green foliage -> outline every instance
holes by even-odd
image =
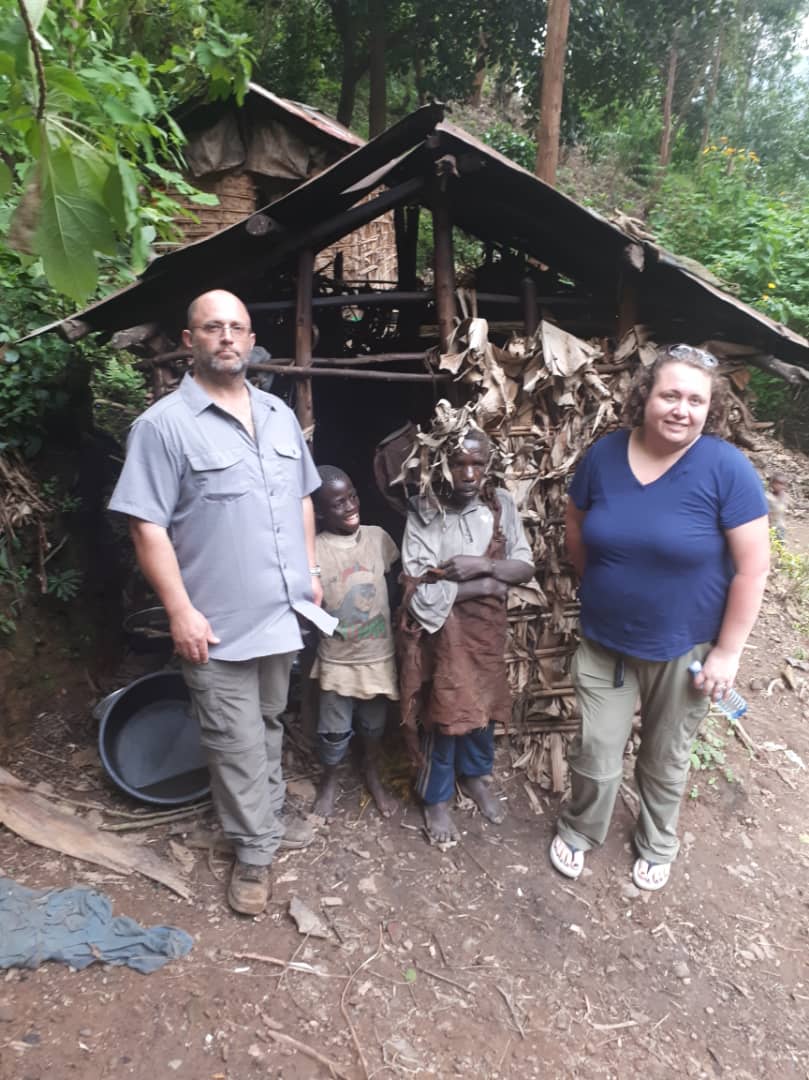
[[[719,722],[725,720],[724,714],[711,711],[707,716],[699,732],[692,745],[690,757],[690,764],[693,771],[707,774],[706,783],[709,788],[715,788],[720,773],[728,783],[733,783],[736,779],[732,769],[727,763],[727,755],[725,749],[728,736],[732,735],[732,724],[722,735],[719,730]],[[690,790],[690,797],[695,800],[700,794],[699,783],[694,783]]]
[[[148,11],[149,35],[133,31],[138,15],[147,16],[145,7],[90,0],[79,8],[69,0],[38,3],[36,40],[31,42],[18,12],[10,5],[0,20],[0,140],[4,149],[0,193],[16,210],[10,222],[8,245],[23,255],[39,258],[46,279],[56,291],[80,303],[92,295],[99,281],[99,257],[118,257],[120,267],[143,268],[154,237],[169,237],[180,206],[161,192],[168,186],[182,190],[181,155],[183,136],[170,113],[182,102],[199,95],[213,98],[244,95],[251,68],[246,35],[227,33],[210,5],[174,0],[156,12]],[[154,53],[148,58],[131,36],[150,42]]]
[[[80,571],[69,568],[48,573],[46,590],[47,594],[53,596],[62,603],[67,603],[78,595],[82,581],[82,575]]]
[[[146,379],[121,353],[102,358],[94,367],[91,380],[94,402],[94,421],[96,425],[113,435],[119,443],[124,444],[128,428],[135,417],[141,413],[147,404]]]
[[[809,634],[809,555],[793,551],[771,530],[772,577],[770,587],[776,591],[787,613],[792,617],[794,627],[803,635]]]
[[[498,123],[487,129],[483,136],[483,141],[505,156],[514,161],[530,172],[534,172],[537,148],[535,140],[517,129],[512,125],[505,123]]]
[[[803,191],[770,193],[758,154],[751,149],[733,147],[725,136],[705,149],[701,166],[690,172],[671,172],[666,178],[651,222],[659,242],[674,252],[696,259],[744,300],[803,333],[809,332],[809,269],[805,255],[809,242],[809,212]]]

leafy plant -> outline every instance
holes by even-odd
[[[772,568],[770,588],[774,590],[782,601],[788,614],[792,617],[795,628],[804,634],[809,634],[809,555],[794,551],[771,530],[770,535],[771,542]]]
[[[75,598],[79,591],[83,580],[81,572],[74,569],[68,568],[60,571],[51,571],[47,577],[46,592],[62,602],[67,602]]]
[[[80,303],[92,295],[99,281],[99,257],[119,258],[137,270],[145,265],[153,239],[171,236],[173,219],[183,210],[165,191],[171,187],[203,203],[212,199],[187,185],[181,174],[183,136],[171,112],[181,102],[196,96],[243,98],[252,67],[245,34],[226,33],[215,11],[190,0],[172,2],[154,21],[171,16],[172,33],[152,46],[163,54],[149,59],[133,40],[122,50],[119,30],[130,18],[128,5],[91,0],[80,7],[67,0],[39,0],[22,8],[26,19],[10,4],[0,20],[0,138],[4,151],[0,165],[0,197],[9,198],[15,210],[10,222],[9,246],[26,257],[38,259],[46,280],[60,293]]]

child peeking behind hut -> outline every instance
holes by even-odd
[[[380,813],[387,818],[396,809],[396,800],[383,788],[378,769],[380,743],[384,732],[388,699],[398,700],[397,678],[386,575],[400,555],[395,543],[381,527],[360,524],[360,504],[354,485],[346,473],[332,466],[319,467],[322,484],[312,495],[317,523],[316,554],[321,576],[324,609],[340,621],[332,637],[321,639],[311,676],[319,682],[318,751],[323,771],[313,808],[314,813],[328,819],[333,813],[338,787],[338,767],[346,755],[355,721],[363,743],[365,783]]]
[[[472,422],[466,409],[456,411],[442,401],[429,434],[410,462],[420,456],[422,495],[411,498],[402,548],[404,596],[396,624],[403,722],[408,741],[420,766],[415,788],[423,801],[426,829],[431,842],[445,844],[460,838],[449,807],[457,784],[491,823],[500,824],[506,813],[489,786],[494,764],[494,722],[508,723],[511,707],[505,660],[507,626],[506,599],[509,586],[528,581],[534,574],[532,555],[514,502],[509,493],[496,487],[488,474],[492,447],[486,434]],[[421,731],[420,743],[415,731],[419,720]]]

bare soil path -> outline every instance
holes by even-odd
[[[546,859],[558,802],[541,794],[536,813],[505,745],[499,748],[496,787],[510,814],[499,829],[462,809],[463,841],[446,854],[428,846],[413,802],[389,821],[382,821],[349,782],[332,825],[322,827],[311,849],[277,859],[271,909],[257,920],[237,917],[224,904],[227,857],[193,847],[195,823],[148,829],[144,836],[157,850],[190,862],[191,904],[142,879],[120,878],[28,844],[0,828],[0,869],[33,888],[89,883],[111,896],[116,911],[144,923],[180,925],[196,938],[193,952],[150,976],[97,964],[80,973],[51,962],[32,972],[12,970],[0,977],[0,1080],[172,1080],[345,1077],[531,1078],[809,1077],[809,770],[809,676],[793,667],[794,689],[784,683],[785,658],[809,656],[809,646],[779,601],[769,603],[749,644],[740,685],[751,704],[744,726],[755,747],[753,755],[733,734],[725,742],[730,783],[720,770],[697,772],[680,821],[684,846],[668,887],[656,895],[638,893],[631,883],[632,761],[627,758],[627,782],[605,849],[589,855],[584,878],[574,885],[557,876]],[[110,789],[94,759],[88,711],[69,694],[56,712],[41,715],[8,766],[25,781],[50,783],[62,796],[131,810],[133,805]],[[294,895],[327,923],[327,938],[301,936],[287,913]],[[299,799],[312,795],[307,764],[296,754],[288,763]],[[797,521],[789,545],[809,552],[809,525]],[[334,1074],[304,1048],[334,1062]]]

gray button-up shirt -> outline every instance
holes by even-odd
[[[477,500],[459,510],[448,506],[441,509],[424,499],[414,498],[410,504],[401,552],[403,570],[408,576],[419,577],[428,570],[457,555],[483,556],[493,535],[494,516],[489,507]],[[458,585],[453,581],[442,580],[434,583],[422,584],[417,587],[410,604],[411,611],[429,633],[434,633],[442,627],[448,616],[457,595]],[[518,511],[511,495],[504,489],[497,489],[496,494],[501,506],[501,527],[506,539],[506,558],[520,561],[533,566],[533,558]]]
[[[110,509],[166,528],[176,552],[181,574],[193,606],[205,615],[221,644],[208,646],[211,658],[238,661],[299,649],[302,643],[295,610],[308,617],[321,614],[313,604],[300,500],[321,485],[319,477],[294,414],[281,400],[248,384],[255,432],[255,441],[235,418],[220,408],[188,374],[177,391],[159,400],[134,422],[129,436],[125,464],[109,505]]]

